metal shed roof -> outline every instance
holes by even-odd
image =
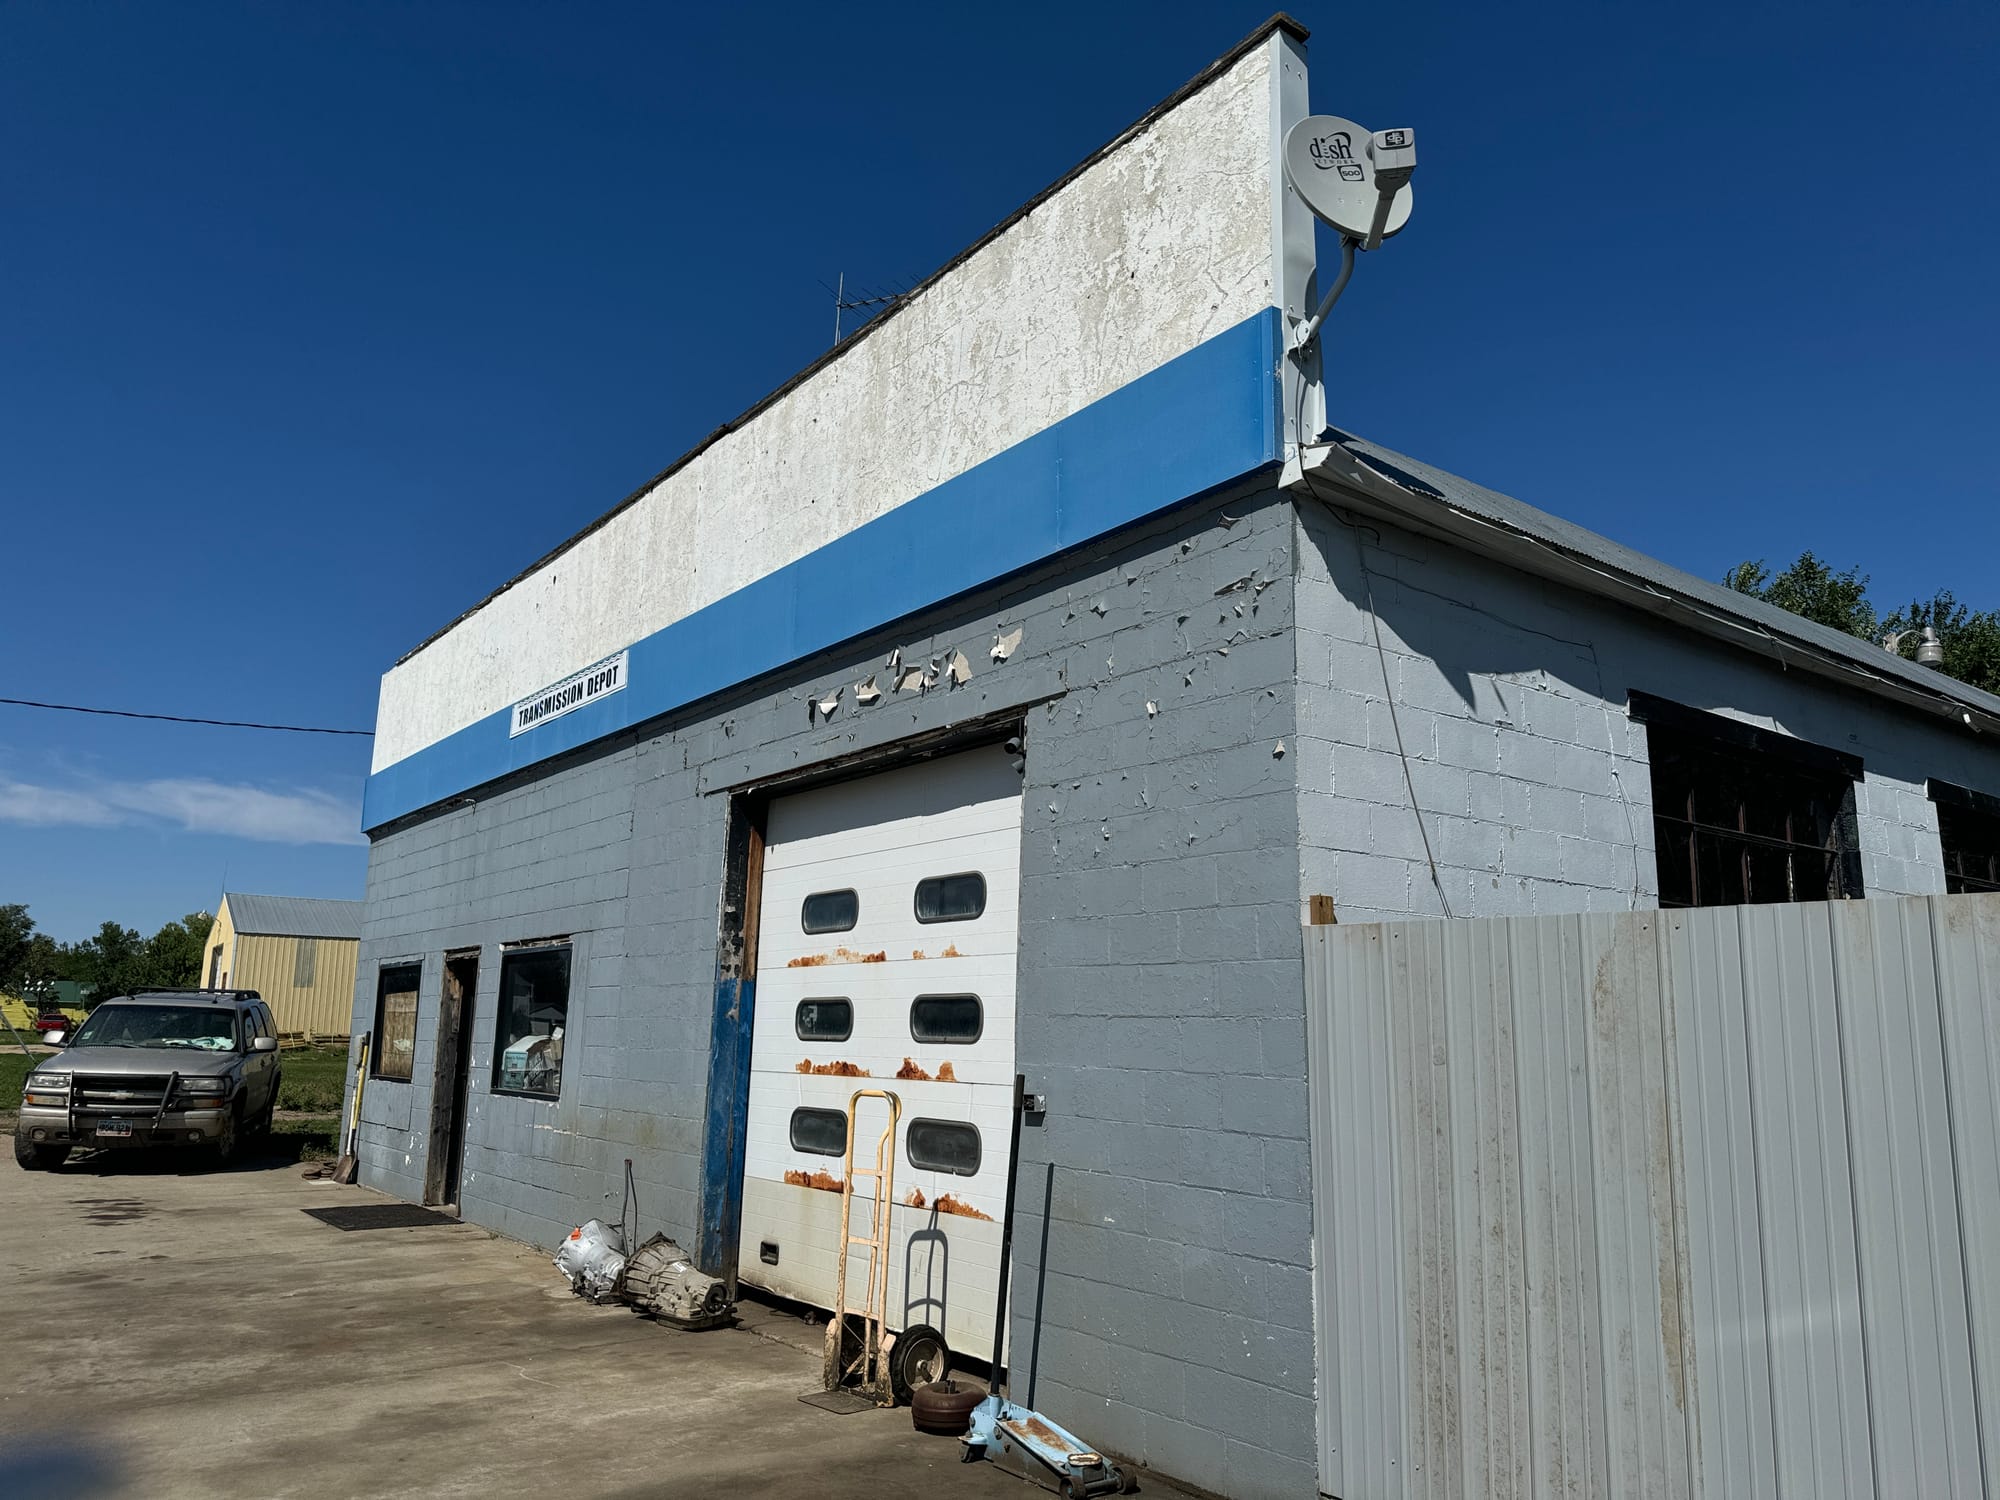
[[[1346,492],[1389,503],[1381,507],[1403,519],[1457,533],[1486,530],[1495,544],[1508,543],[1518,559],[1524,549],[1536,549],[1648,599],[1662,613],[1713,632],[1718,625],[1732,628],[1745,645],[1761,646],[1778,659],[1799,664],[1799,654],[1837,661],[1858,683],[1906,700],[1916,695],[1972,712],[1990,722],[2000,719],[1999,697],[1863,640],[1684,571],[1519,500],[1352,435],[1329,428],[1324,440],[1308,449],[1307,464],[1319,486],[1334,485]]]
[[[359,901],[228,893],[224,897],[238,935],[267,935],[358,940],[361,934],[363,903]]]

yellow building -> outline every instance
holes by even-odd
[[[363,902],[225,893],[211,931],[203,979],[205,987],[255,990],[270,1006],[282,1035],[314,1037],[347,1036],[351,1029]]]

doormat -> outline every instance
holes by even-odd
[[[435,1210],[411,1204],[389,1203],[349,1205],[303,1209],[304,1213],[339,1230],[350,1231],[426,1226],[436,1224],[457,1224],[459,1220]]]
[[[847,1389],[838,1389],[833,1391],[817,1390],[807,1392],[798,1398],[803,1403],[839,1415],[846,1415],[876,1408],[877,1404],[874,1400],[858,1391]]]

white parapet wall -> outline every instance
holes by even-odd
[[[843,538],[1286,301],[1286,281],[1300,282],[1299,232],[1278,174],[1276,139],[1289,114],[1303,113],[1305,85],[1300,38],[1283,22],[1264,29],[806,375],[397,664],[383,678],[372,766],[378,773]]]

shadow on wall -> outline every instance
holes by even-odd
[[[1933,776],[1980,786],[2000,779],[2000,757],[1941,713],[1929,716],[1826,679],[1786,673],[1782,658],[1765,661],[1638,610],[1581,593],[1424,537],[1309,501],[1300,507],[1308,558],[1316,556],[1360,628],[1301,604],[1301,622],[1373,648],[1364,613],[1371,587],[1398,701],[1492,723],[1524,724],[1532,718],[1533,694],[1553,691],[1624,720],[1628,691],[1637,688],[1702,710],[1742,713],[1803,740],[1862,755],[1869,773],[1917,786]],[[1580,724],[1576,743],[1603,751],[1623,739],[1609,723],[1601,733]],[[1380,695],[1382,680],[1374,677],[1365,692]]]

